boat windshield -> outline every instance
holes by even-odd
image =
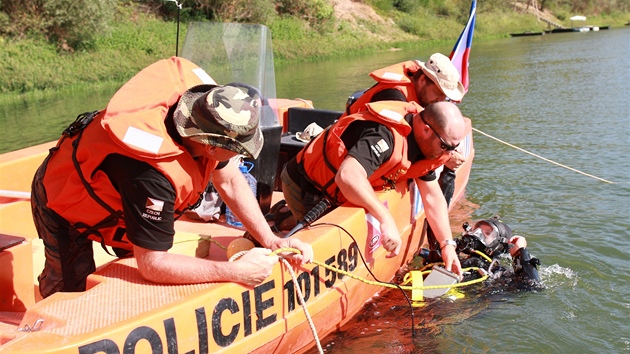
[[[203,69],[219,84],[225,84],[236,82],[247,84],[256,87],[265,98],[276,98],[276,91],[271,32],[265,25],[255,24],[201,22],[194,22],[189,25],[180,56],[191,61]],[[261,126],[270,126],[278,124],[275,115],[263,115],[266,119],[261,120]]]

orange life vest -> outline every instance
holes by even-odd
[[[51,150],[43,180],[49,207],[70,223],[78,230],[87,234],[90,239],[118,248],[129,249],[133,248],[126,236],[120,196],[103,171],[97,169],[108,155],[119,154],[147,163],[162,173],[172,184],[176,192],[175,210],[181,212],[196,202],[209,181],[210,175],[219,162],[213,161],[195,161],[185,148],[177,143],[168,135],[164,121],[170,107],[177,104],[182,94],[191,87],[201,84],[214,84],[213,80],[196,65],[182,58],[173,57],[155,63],[144,69],[118,90],[104,110],[99,112],[89,124],[75,135],[61,138],[56,148]]]
[[[353,114],[362,111],[366,110],[366,104],[371,102],[374,95],[379,92],[386,89],[394,89],[398,90],[406,97],[408,102],[418,102],[416,93],[412,79],[413,75],[419,70],[421,70],[420,66],[414,61],[407,61],[373,71],[370,75],[377,83],[369,89],[351,105],[343,115]]]
[[[306,147],[299,152],[296,158],[299,168],[309,182],[315,186],[320,192],[334,204],[339,205],[346,201],[335,182],[335,176],[339,167],[349,152],[343,142],[341,137],[346,128],[353,122],[361,120],[378,122],[386,126],[393,135],[393,142],[392,153],[388,161],[382,164],[368,179],[374,190],[385,190],[392,189],[399,180],[421,177],[440,166],[448,159],[448,155],[442,155],[439,159],[429,160],[421,160],[412,164],[407,157],[407,136],[412,132],[412,128],[403,117],[410,113],[414,114],[423,109],[416,102],[385,101],[379,101],[366,104],[367,110],[341,118],[334,124],[308,143]]]

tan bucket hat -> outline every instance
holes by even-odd
[[[197,142],[230,150],[249,157],[257,158],[262,148],[264,142],[259,125],[258,101],[248,95],[240,89],[233,86],[199,85],[191,88],[182,95],[174,113],[174,119],[177,130],[181,136],[189,138]]]
[[[433,53],[427,62],[416,61],[426,75],[439,87],[448,98],[454,101],[461,101],[465,93],[464,88],[460,80],[460,75],[459,73],[448,57],[440,53]]]
[[[304,129],[304,131],[296,133],[296,139],[300,141],[308,143],[311,140],[325,130],[316,123],[314,122],[310,124]]]

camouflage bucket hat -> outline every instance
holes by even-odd
[[[174,119],[177,130],[181,136],[189,138],[197,142],[218,147],[236,152],[256,159],[263,147],[263,138],[259,126],[258,102],[237,87],[227,85],[223,86],[211,85],[199,85],[189,89],[182,95],[174,114]]]

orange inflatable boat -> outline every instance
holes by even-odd
[[[140,275],[133,258],[118,259],[104,252],[96,242],[94,248],[98,269],[88,279],[88,290],[77,293],[57,293],[42,300],[37,289],[37,276],[43,267],[44,251],[33,224],[30,208],[30,182],[35,171],[54,142],[0,155],[0,351],[4,353],[259,353],[297,353],[315,346],[315,336],[322,337],[340,327],[359,311],[363,304],[384,288],[352,278],[349,274],[374,281],[368,269],[380,280],[389,281],[401,267],[409,261],[419,246],[423,230],[424,212],[416,183],[399,182],[395,189],[377,194],[394,215],[403,243],[400,254],[393,258],[386,258],[387,252],[377,242],[371,216],[361,208],[343,204],[294,236],[312,245],[317,263],[291,269],[281,263],[276,266],[271,276],[258,286],[251,289],[235,283],[180,285],[161,285],[145,281]],[[176,222],[175,246],[169,251],[195,256],[208,256],[218,260],[227,260],[226,247],[244,232],[221,221],[208,223],[183,218]],[[293,108],[307,109],[309,103],[302,100],[269,99],[278,127],[270,130],[288,130],[289,111]],[[462,144],[469,159],[457,172],[454,202],[464,194],[474,155],[471,131]],[[274,180],[277,172],[274,168],[270,181],[260,178],[269,191],[258,190],[262,209],[281,198]],[[292,146],[282,145],[279,132],[276,141],[266,136],[267,143],[275,146],[276,164],[291,155]],[[259,25],[257,37],[270,42],[270,35]],[[208,30],[197,32],[189,30],[187,43],[192,35],[207,38]],[[189,59],[205,68],[205,59],[196,57],[194,52]],[[259,87],[269,86],[267,81],[250,83]],[[224,27],[217,31],[226,35],[234,34]],[[243,33],[251,37],[254,30],[249,29]],[[251,39],[235,42],[252,44]],[[228,81],[212,75],[218,82]],[[304,300],[306,311],[302,308],[300,297]]]

